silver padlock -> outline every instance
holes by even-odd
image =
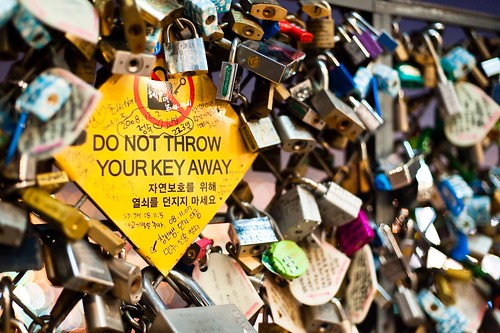
[[[319,89],[311,99],[312,106],[326,123],[329,128],[334,129],[346,137],[353,141],[365,130],[365,127],[352,108],[350,107],[328,89],[328,69],[324,61],[316,60],[315,65],[319,68],[320,80],[321,80]]]
[[[345,189],[333,182],[329,182],[326,186],[321,184],[316,191],[317,200],[323,223],[330,226],[339,226],[354,220],[358,216],[362,203],[361,199]]]
[[[394,301],[398,309],[398,311],[405,325],[411,327],[415,327],[426,322],[426,318],[420,306],[416,295],[414,291],[405,287],[401,284],[399,284],[394,296]]]
[[[229,61],[223,61],[221,67],[217,87],[216,99],[228,101],[230,102],[236,97],[239,90],[239,78],[241,70],[239,70],[239,66],[236,62],[236,53],[238,45],[240,42],[239,38],[235,37],[232,42],[230,51],[229,56]]]
[[[236,61],[244,68],[262,77],[275,83],[279,83],[294,75],[305,57],[305,53],[293,48],[288,45],[273,39],[269,39],[266,41],[261,41],[247,40],[239,44],[238,51],[236,55]]]
[[[287,102],[287,110],[294,116],[306,124],[320,131],[324,129],[326,125],[326,123],[318,114],[314,109],[305,102],[303,102],[294,98],[290,98]]]
[[[365,126],[369,132],[373,132],[377,130],[384,122],[382,118],[376,113],[368,102],[363,98],[360,102],[353,97],[349,95],[348,100],[352,106],[354,111]]]
[[[244,203],[242,202],[254,216],[250,218],[237,218],[235,214],[236,206],[234,205],[229,207],[228,212],[228,216],[232,224],[232,225],[229,229],[229,235],[233,251],[236,257],[258,256],[268,249],[271,244],[278,241],[274,230],[270,220],[267,216],[262,216],[257,209],[250,204]]]
[[[208,72],[208,67],[203,39],[197,35],[196,29],[193,23],[187,19],[183,18],[178,18],[176,22],[169,25],[166,30],[164,39],[166,43],[164,47],[165,59],[167,67],[168,76],[170,77],[189,76],[202,74]],[[175,23],[181,25],[186,24],[194,38],[182,40],[172,41],[171,37],[173,33],[172,29]]]
[[[290,117],[284,114],[275,118],[274,123],[275,126],[281,139],[281,146],[283,151],[302,154],[307,153],[313,150],[316,144],[316,140],[306,128],[302,126],[296,121]]]
[[[63,287],[81,292],[93,294],[102,294],[110,290],[114,286],[110,271],[104,260],[86,240],[71,241],[62,235],[54,233],[44,241],[44,253],[45,265],[49,281],[54,285]]]
[[[28,212],[21,208],[11,203],[4,201],[0,201],[0,244],[16,247],[20,246],[24,239],[24,235],[26,231],[28,223]]]
[[[83,299],[83,305],[85,314],[86,328],[87,332],[92,333],[106,332],[109,333],[121,333],[125,331],[120,312],[121,300],[110,294],[98,295],[87,294]]]
[[[302,239],[311,234],[314,229],[320,225],[321,221],[321,217],[319,209],[314,196],[310,191],[301,185],[297,185],[288,190],[275,201],[269,212],[275,219],[284,238],[298,242]]]
[[[326,333],[351,333],[352,329],[352,325],[347,317],[343,308],[338,299],[334,298],[331,301],[319,306],[312,306],[302,305],[302,314],[306,331],[309,333],[325,332]]]
[[[112,40],[106,39],[101,39],[98,44],[98,48],[105,63],[110,70],[114,74],[135,75],[140,76],[150,76],[153,70],[156,58],[153,54],[141,53],[136,54],[126,50],[119,49]]]
[[[314,93],[314,91],[312,83],[310,79],[307,79],[301,82],[300,82],[289,88],[289,91],[292,98],[294,98],[299,101],[303,102],[309,99]]]
[[[159,275],[153,267],[147,267],[142,271],[143,281],[143,296],[141,301],[153,318],[150,318],[152,325],[147,331],[151,333],[159,333],[170,332],[174,333],[189,332],[195,332],[201,328],[205,331],[210,332],[232,333],[239,332],[258,333],[239,310],[238,310],[234,304],[218,305],[216,306],[210,298],[192,278],[175,270],[171,270],[167,277],[167,282],[178,292],[191,303],[198,307],[183,308],[167,310],[166,306],[155,291],[155,283],[158,279]]]
[[[430,38],[430,34],[431,35],[440,39],[441,38],[438,32],[432,29],[431,29],[426,32],[423,35],[425,41],[434,61],[437,70],[438,80],[437,87],[438,93],[444,108],[444,116],[448,117],[457,115],[463,112],[463,108],[458,98],[457,93],[453,84],[454,83],[448,80],[441,65],[440,59],[438,54]]]
[[[114,285],[110,292],[117,298],[129,304],[135,304],[140,300],[142,293],[142,280],[140,268],[133,264],[121,259],[113,257],[110,257],[107,261],[108,268],[109,268]]]
[[[416,177],[416,175],[421,166],[421,161],[424,157],[420,154],[416,156],[412,147],[407,141],[403,141],[403,148],[404,152],[400,153],[393,153],[386,157],[379,159],[380,167],[385,173],[389,181],[392,190],[396,190],[411,184]]]
[[[239,128],[245,142],[250,151],[253,152],[260,151],[274,147],[280,144],[281,140],[274,126],[270,117],[266,117],[254,120],[247,120],[245,113],[245,111],[248,107],[248,101],[243,95],[239,94],[238,98],[242,100],[242,110],[240,113],[240,117],[242,121]]]

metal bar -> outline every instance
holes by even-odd
[[[500,31],[500,16],[497,16],[480,12],[461,9],[453,7],[433,4],[432,3],[408,1],[404,2],[400,1],[366,0],[326,0],[334,6],[350,8],[357,10],[372,12],[378,14],[383,14],[408,18],[427,21],[436,21],[459,26],[496,31]]]

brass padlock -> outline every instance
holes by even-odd
[[[180,18],[168,26],[165,33],[165,43],[164,50],[167,67],[168,76],[170,77],[189,76],[202,74],[208,72],[208,67],[203,39],[198,36],[194,24],[190,21],[184,18]],[[182,26],[186,24],[194,38],[172,41],[173,30],[172,32],[173,26],[178,24]]]

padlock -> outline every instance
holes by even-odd
[[[228,217],[233,225],[229,229],[230,242],[232,246],[232,251],[236,257],[254,256],[258,256],[268,249],[271,244],[278,241],[274,230],[270,220],[267,216],[262,216],[254,207],[247,203],[244,207],[248,207],[254,216],[249,218],[237,218],[235,214],[236,206],[230,206],[228,210]]]
[[[424,288],[418,293],[417,299],[421,307],[426,314],[435,321],[440,321],[443,316],[444,311],[446,310],[446,306],[433,294],[429,290]]]
[[[354,111],[369,132],[373,132],[377,130],[380,126],[384,124],[383,119],[376,113],[368,102],[364,99],[359,101],[352,96],[350,96],[346,99],[350,102]]]
[[[155,27],[161,27],[165,28],[172,23],[177,19],[183,16],[185,8],[181,4],[174,0],[164,0],[160,1],[154,0],[136,0],[137,5],[141,10],[141,14],[144,20],[148,23]]]
[[[359,94],[352,75],[348,72],[347,68],[335,58],[332,53],[328,51],[324,51],[318,58],[325,61],[329,66],[329,89],[334,92],[337,96],[342,97],[353,94]]]
[[[473,196],[473,191],[460,175],[454,175],[440,174],[438,186],[439,190],[450,212],[455,216],[459,216],[465,207],[465,201]]]
[[[226,201],[226,203],[230,206],[236,204],[237,201],[242,202],[252,203],[253,199],[254,199],[254,195],[250,186],[248,182],[243,179],[238,183],[238,184]]]
[[[352,331],[352,325],[346,315],[342,305],[337,298],[333,298],[331,301],[319,306],[314,306],[302,305],[302,315],[306,331],[311,333],[322,332],[349,333]]]
[[[305,53],[293,48],[288,45],[273,39],[265,41],[259,41],[247,40],[239,44],[236,56],[236,61],[244,68],[266,79],[278,84],[287,79],[295,74],[305,57]]]
[[[12,22],[15,28],[16,28],[23,39],[30,47],[36,49],[40,49],[44,47],[51,42],[52,38],[48,30],[32,15],[30,11],[26,9],[24,5],[19,5],[12,18]]]
[[[368,94],[371,87],[373,76],[372,70],[366,67],[361,66],[357,69],[356,73],[353,78],[355,86],[357,87],[357,92],[359,92],[359,96],[364,99]]]
[[[276,102],[281,103],[287,101],[291,96],[289,89],[282,83],[278,84],[275,84],[274,87],[274,91],[275,89],[273,96]]]
[[[288,240],[280,240],[280,241],[273,243],[269,249],[262,254],[262,262],[265,267],[272,272],[288,280],[292,280],[301,276],[306,272],[309,266],[309,261],[306,254],[294,241]]]
[[[218,28],[217,12],[215,4],[210,0],[181,0],[185,7],[185,16],[193,22],[197,27],[201,31],[202,35],[209,36],[217,32]]]
[[[146,28],[145,23],[141,15],[141,11],[137,4],[135,0],[119,0],[119,11],[120,15],[124,28],[124,34],[129,48],[132,53],[136,54],[144,52],[146,43]]]
[[[392,232],[391,227],[383,223],[379,225],[378,231],[382,241],[383,246],[384,246],[380,252],[382,254],[379,256],[380,264],[380,272],[389,282],[394,283],[404,280],[409,280],[412,288],[416,287],[417,280],[415,275],[410,267],[408,262],[404,256]]]
[[[338,26],[337,30],[343,42],[342,45],[342,50],[344,51],[349,62],[355,66],[358,66],[370,59],[370,55],[366,48],[361,42],[357,36],[353,35],[352,38],[342,26]]]
[[[500,59],[499,57],[495,57],[481,62],[481,67],[486,75],[487,76],[491,78],[492,77],[496,75],[500,74]]]
[[[239,128],[245,142],[250,151],[254,152],[271,148],[281,143],[280,138],[270,118],[266,117],[255,120],[251,120],[247,121],[245,110],[248,105],[247,98],[240,94],[237,97],[243,101],[242,106],[243,109],[240,113],[241,123]]]
[[[324,5],[328,5],[328,9],[330,12],[328,16],[321,17],[315,18],[309,18],[306,23],[307,31],[309,31],[313,36],[311,43],[306,44],[308,49],[332,49],[335,45],[334,32],[334,21],[331,15],[331,9],[329,4],[326,1],[321,3]]]
[[[236,62],[236,53],[237,47],[240,41],[236,36],[231,43],[231,49],[229,55],[229,61],[223,61],[222,63],[218,81],[217,86],[216,99],[223,100],[231,102],[237,95],[239,91],[239,80],[241,76],[241,70]]]
[[[314,37],[313,34],[306,30],[306,24],[298,18],[294,16],[289,15],[286,20],[281,20],[277,23],[279,28],[278,32],[294,39],[299,43],[299,45],[307,44],[311,43]],[[272,22],[271,20],[267,22]]]
[[[354,110],[328,90],[323,89],[318,92],[312,97],[311,102],[314,108],[326,123],[329,128],[334,129],[352,141],[356,140],[357,137],[363,133],[366,128],[354,111]]]
[[[362,31],[358,24],[357,20],[352,16],[347,18],[347,23],[352,27],[354,31],[353,36],[356,36],[368,52],[372,60],[376,59],[380,55],[383,53],[383,50],[379,43],[375,40],[373,38],[368,31]]]
[[[328,17],[331,16],[331,10],[330,3],[329,5],[326,1],[316,0],[299,0],[300,5],[302,11],[312,18]]]
[[[302,239],[311,234],[313,230],[319,226],[321,222],[320,212],[314,196],[309,190],[300,185],[297,185],[290,188],[274,202],[269,212],[275,219],[284,238],[298,242]]]
[[[387,31],[383,29],[379,31],[370,24],[360,15],[356,12],[351,12],[351,16],[355,18],[357,22],[363,25],[367,29],[376,37],[377,41],[387,52],[391,53],[395,52],[395,51],[399,44],[397,40],[392,37]]]
[[[142,271],[143,281],[143,295],[141,302],[146,308],[151,315],[152,326],[147,330],[152,333],[169,332],[193,332],[202,327],[207,331],[231,333],[233,332],[246,331],[250,333],[256,333],[256,331],[234,304],[218,305],[216,306],[210,298],[192,278],[175,270],[171,270],[167,276],[167,280],[172,287],[179,292],[181,296],[198,307],[172,309],[168,310],[163,302],[156,292],[154,282],[158,280],[159,275],[153,267],[147,267]]]
[[[450,305],[443,313],[443,315],[436,325],[437,332],[440,333],[463,332],[465,329],[468,322],[467,317],[456,308]]]
[[[426,319],[424,314],[418,303],[417,296],[413,290],[407,288],[401,284],[398,284],[398,288],[394,295],[394,301],[398,309],[398,311],[404,324],[409,327],[416,327],[424,323]]]
[[[390,95],[392,98],[396,97],[398,93],[401,89],[401,83],[399,77],[398,72],[391,67],[380,63],[375,63],[371,68],[373,74],[377,81],[378,88],[383,92]]]
[[[298,123],[298,122],[287,115],[283,114],[275,118],[274,123],[280,137],[283,151],[304,154],[313,150],[316,144],[316,140],[306,128]]]
[[[212,239],[204,238],[202,237],[189,245],[186,251],[181,259],[182,263],[187,266],[194,265],[200,265],[200,270],[203,270],[207,263],[209,253],[211,253],[211,249],[213,246],[214,241]]]
[[[134,54],[128,51],[116,48],[109,40],[101,39],[98,44],[98,47],[105,64],[109,67],[110,71],[114,74],[125,74],[143,76],[150,76],[153,70],[156,59],[154,55],[144,53]]]
[[[139,267],[122,259],[111,257],[106,260],[114,285],[110,291],[113,296],[128,304],[135,304],[140,300],[142,293],[142,279],[141,272]]]
[[[119,236],[106,226],[98,220],[88,218],[89,225],[88,236],[94,241],[104,248],[104,250],[108,252],[113,256],[118,254],[126,245],[126,241]]]
[[[258,119],[266,117],[270,115],[273,109],[274,84],[268,80],[258,77],[257,77],[254,85],[254,89],[252,93],[252,102],[249,107],[248,114],[251,119]]]
[[[439,299],[442,300],[445,305],[449,306],[453,304],[455,304],[455,296],[452,287],[446,277],[447,276],[441,275],[436,275],[434,285],[435,288]]]
[[[264,20],[278,21],[286,18],[287,13],[287,9],[281,6],[278,1],[274,0],[241,0],[240,4],[243,10],[247,12],[256,18]]]
[[[410,130],[409,126],[408,107],[407,102],[405,98],[404,90],[402,88],[398,93],[397,99],[396,110],[395,108],[396,114],[395,130],[400,131],[404,133],[406,133]]]
[[[397,22],[393,22],[393,34],[396,38],[398,45],[394,51],[394,55],[396,60],[401,63],[404,62],[408,61],[410,56],[409,53],[408,46],[408,42],[409,37],[407,33],[402,33],[400,30],[399,25]]]
[[[69,289],[81,292],[95,294],[103,294],[113,287],[113,281],[109,269],[104,260],[86,240],[70,241],[60,234],[54,233],[46,236],[44,240],[44,260],[48,278],[51,283],[56,286],[62,286]]]
[[[319,116],[317,112],[313,109],[305,102],[303,102],[294,98],[290,98],[287,104],[287,110],[294,116],[306,124],[320,131],[324,129],[327,123]]]
[[[13,247],[1,244],[0,247],[0,272],[19,272],[31,270],[40,270],[43,266],[41,242],[31,225],[28,225],[24,236],[21,240],[21,244],[17,247]]]
[[[351,193],[335,183],[331,182],[326,184],[318,183],[308,178],[292,177],[287,179],[284,185],[293,184],[301,184],[305,186],[314,193],[320,212],[322,223],[328,226],[340,226],[353,220],[358,216],[362,203],[361,199]]]
[[[86,328],[87,332],[92,333],[103,332],[116,333],[125,332],[120,313],[121,300],[110,294],[98,295],[87,294],[83,299],[83,305],[85,314]]]
[[[16,100],[15,105],[16,109],[25,112],[33,114],[43,121],[46,121],[56,113],[68,99],[71,93],[71,87],[69,82],[61,77],[46,73],[42,73],[31,82]]]
[[[290,96],[291,97],[298,101],[303,102],[309,99],[314,93],[314,91],[312,83],[310,79],[303,80],[305,81],[300,82],[289,88],[289,92]]]
[[[437,87],[438,93],[441,101],[443,105],[444,113],[444,117],[450,117],[459,114],[463,112],[463,108],[458,98],[456,91],[452,82],[448,80],[444,72],[438,55],[430,38],[430,34],[435,36],[439,34],[430,29],[429,31],[423,34],[426,44],[432,56],[434,63],[436,67],[438,80]]]
[[[28,213],[21,208],[11,203],[4,201],[0,201],[0,244],[8,246],[17,247],[21,245],[24,240],[24,235],[26,231],[28,222]]]
[[[396,190],[407,186],[413,182],[421,166],[421,161],[423,158],[422,154],[415,155],[415,153],[408,141],[404,141],[402,145],[404,153],[393,153],[383,158],[379,158],[379,165],[384,174],[377,175],[375,179],[375,184],[378,190]]]
[[[50,194],[43,190],[38,188],[27,188],[22,194],[22,198],[24,203],[48,222],[51,223],[60,229],[64,234],[67,237],[74,240],[81,239],[86,235],[90,227],[89,223],[77,209],[65,204],[58,200],[51,197]]]
[[[374,239],[375,235],[373,230],[365,213],[360,209],[358,216],[352,221],[338,227],[336,233],[336,237],[340,248],[345,254],[349,256],[353,255],[356,251],[360,250],[363,246],[369,243]]]
[[[441,65],[445,73],[452,80],[456,81],[463,78],[475,68],[477,63],[475,57],[464,48],[459,46],[457,46],[452,49],[445,55],[441,59]]]
[[[250,16],[248,16],[241,12],[235,9],[231,9],[228,14],[228,22],[230,27],[233,32],[242,37],[245,38],[258,41],[262,39],[264,35],[264,31],[260,24],[254,19]]]
[[[99,19],[100,35],[105,37],[110,35],[113,27],[115,16],[115,4],[113,0],[94,0],[94,7],[99,15]],[[137,1],[138,2],[141,0]]]
[[[172,38],[174,22],[167,27],[165,34],[165,44],[164,49],[168,75],[170,77],[189,76],[202,74],[208,72],[208,67],[203,39],[198,36],[194,24],[190,21],[184,18],[180,18],[175,21],[181,24],[186,24],[193,36],[193,38],[182,40],[173,41]]]

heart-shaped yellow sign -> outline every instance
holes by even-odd
[[[148,78],[127,76],[112,76],[99,90],[103,96],[87,127],[87,139],[83,145],[70,147],[56,156],[58,164],[120,229],[136,247],[145,260],[154,265],[165,275],[182,256],[190,244],[215,214],[252,164],[256,156],[248,151],[238,129],[240,123],[239,118],[228,103],[215,100],[215,87],[207,75],[188,77],[167,81],[155,81]]]

